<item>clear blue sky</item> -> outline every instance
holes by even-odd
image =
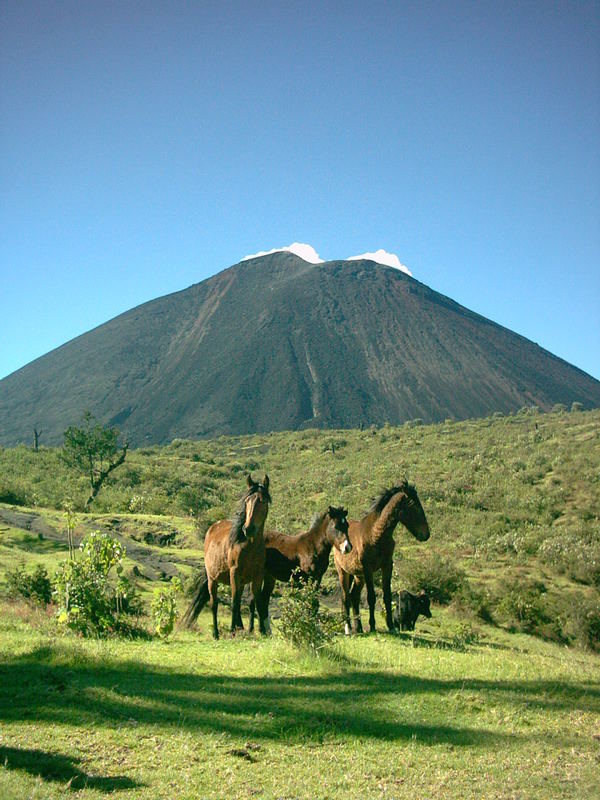
[[[253,2],[3,1],[0,7],[0,378],[51,349],[142,302],[199,282],[251,253],[300,241],[311,243],[325,260],[383,248],[396,254],[418,280],[520,333],[600,379],[600,4],[596,2],[376,2]]]

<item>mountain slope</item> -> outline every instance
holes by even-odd
[[[64,429],[78,420],[85,408],[126,431],[133,444],[236,433],[315,427],[346,427],[385,422],[398,423],[418,416],[427,421],[480,416],[496,411],[509,412],[529,403],[546,409],[559,402],[581,401],[587,407],[600,405],[600,382],[520,336],[464,308],[399,271],[366,261],[307,263],[293,254],[281,252],[242,262],[188,289],[144,304],[75,339],[0,381],[0,443],[7,445],[30,440],[34,426],[44,429],[44,444],[61,443]]]

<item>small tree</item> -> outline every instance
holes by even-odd
[[[81,426],[71,426],[65,431],[62,458],[68,466],[85,474],[89,480],[90,494],[85,504],[86,508],[92,503],[110,473],[125,461],[129,443],[120,444],[120,433],[117,428],[102,426],[90,412],[86,411],[83,416]]]
[[[123,629],[121,613],[140,613],[139,600],[132,585],[123,575],[122,561],[126,551],[122,544],[107,534],[97,531],[88,535],[81,543],[79,549],[79,558],[61,562],[54,578],[55,594],[58,610],[58,620],[67,627],[86,635],[102,635]],[[114,571],[116,578],[110,578]]]
[[[341,628],[341,618],[320,607],[318,586],[312,580],[305,583],[295,583],[292,578],[289,583],[283,587],[279,606],[280,615],[279,628],[284,639],[298,649],[316,653],[333,639],[334,635]]]
[[[168,585],[155,590],[151,604],[151,608],[155,626],[155,631],[157,635],[163,638],[167,638],[173,630],[177,615],[177,597],[183,593],[182,585],[179,577],[173,577]]]

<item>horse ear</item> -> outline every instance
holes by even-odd
[[[264,490],[268,490],[269,486],[269,478],[267,474],[265,474],[263,481],[263,487],[266,489]]]
[[[327,514],[331,517],[335,516],[334,515],[334,510],[332,506],[330,505],[329,504],[328,510]]]
[[[252,488],[255,484],[255,483],[252,478],[250,473],[248,473],[247,478],[247,482],[248,488]]]
[[[422,597],[426,597],[427,595],[425,590],[423,589],[422,589],[419,596]]]

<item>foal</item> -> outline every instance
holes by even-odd
[[[231,632],[243,628],[241,613],[241,599],[244,586],[249,582],[258,608],[260,633],[266,633],[266,615],[261,595],[264,574],[265,556],[264,527],[270,501],[269,488],[269,479],[266,474],[262,483],[256,483],[248,474],[247,479],[248,490],[242,499],[240,508],[233,521],[222,519],[209,527],[204,544],[206,576],[201,575],[197,578],[192,601],[181,622],[187,627],[191,626],[204,606],[210,599],[213,621],[213,637],[219,639],[217,619],[218,599],[217,591],[218,583],[229,583],[231,587],[232,605]]]
[[[350,553],[352,546],[348,538],[348,529],[347,512],[344,508],[329,506],[327,511],[316,517],[308,531],[295,535],[290,535],[274,531],[266,531],[264,535],[266,550],[265,573],[263,588],[264,611],[267,617],[268,628],[268,607],[276,581],[288,582],[292,576],[301,583],[311,579],[319,585],[328,565],[332,546],[343,553]],[[254,599],[250,604],[250,631],[254,623]]]
[[[346,633],[350,634],[350,603],[353,609],[353,633],[363,632],[360,617],[360,597],[362,589],[366,583],[369,609],[369,624],[371,632],[375,631],[375,593],[373,575],[381,569],[384,604],[388,630],[394,632],[391,599],[391,580],[395,542],[392,535],[399,521],[420,541],[426,541],[430,535],[429,526],[415,488],[404,481],[402,483],[383,492],[361,520],[349,522],[349,536],[352,546],[352,553],[346,554],[334,550],[334,560],[341,586],[342,604]]]

